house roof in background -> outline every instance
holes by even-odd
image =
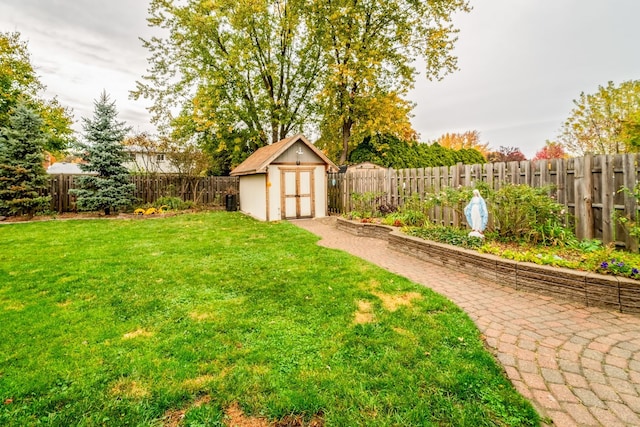
[[[379,165],[369,161],[364,161],[366,162],[363,162],[351,165],[348,165],[348,170],[361,170],[380,169],[386,169],[386,167]]]
[[[147,153],[152,154],[161,153],[164,151],[160,150],[159,150],[155,147],[148,147],[137,145],[124,145],[123,147],[125,152],[134,153]]]
[[[337,166],[301,134],[297,134],[288,138],[283,139],[273,144],[262,147],[255,152],[239,165],[231,171],[230,175],[234,176],[266,173],[268,166],[297,141],[301,141],[330,167],[330,169],[337,171]]]
[[[78,163],[57,162],[49,166],[46,170],[47,174],[56,175],[64,174],[66,175],[70,175],[91,174],[88,172],[82,171]]]

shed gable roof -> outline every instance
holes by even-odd
[[[291,137],[283,139],[273,144],[265,146],[260,148],[239,165],[231,171],[230,176],[236,176],[266,173],[268,166],[297,141],[301,141],[328,165],[333,170],[337,170],[336,165],[330,160],[318,149],[312,144],[300,133]]]

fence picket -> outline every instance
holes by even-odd
[[[629,154],[624,157],[623,166],[623,171],[624,181],[621,193],[624,193],[624,215],[628,217],[633,222],[637,221],[637,210],[638,208],[636,200],[630,193],[632,193],[635,186],[638,182],[638,161],[637,154]],[[638,251],[638,240],[629,235],[625,230],[625,246],[634,251]]]
[[[594,191],[594,196],[598,194],[601,198],[600,202],[601,206],[600,218],[601,230],[601,237],[603,241],[613,241],[615,233],[612,217],[614,213],[614,196],[615,190],[614,186],[615,182],[614,161],[613,156],[601,156],[600,181],[600,186],[599,191]],[[594,185],[597,183],[594,179]]]

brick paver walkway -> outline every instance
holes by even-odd
[[[448,298],[467,312],[476,324],[518,391],[535,405],[542,416],[550,418],[556,426],[640,426],[640,317],[516,290],[451,269],[427,263],[389,249],[383,240],[355,236],[337,229],[332,218],[311,220],[299,220],[292,223],[321,237],[320,245],[343,250],[432,289]]]

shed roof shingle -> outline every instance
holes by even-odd
[[[330,160],[318,149],[312,144],[301,134],[297,134],[288,138],[283,139],[273,144],[265,146],[260,148],[239,165],[231,171],[230,175],[234,176],[245,175],[258,174],[267,172],[267,167],[292,145],[299,140],[303,142],[333,170],[337,170],[336,165]]]

